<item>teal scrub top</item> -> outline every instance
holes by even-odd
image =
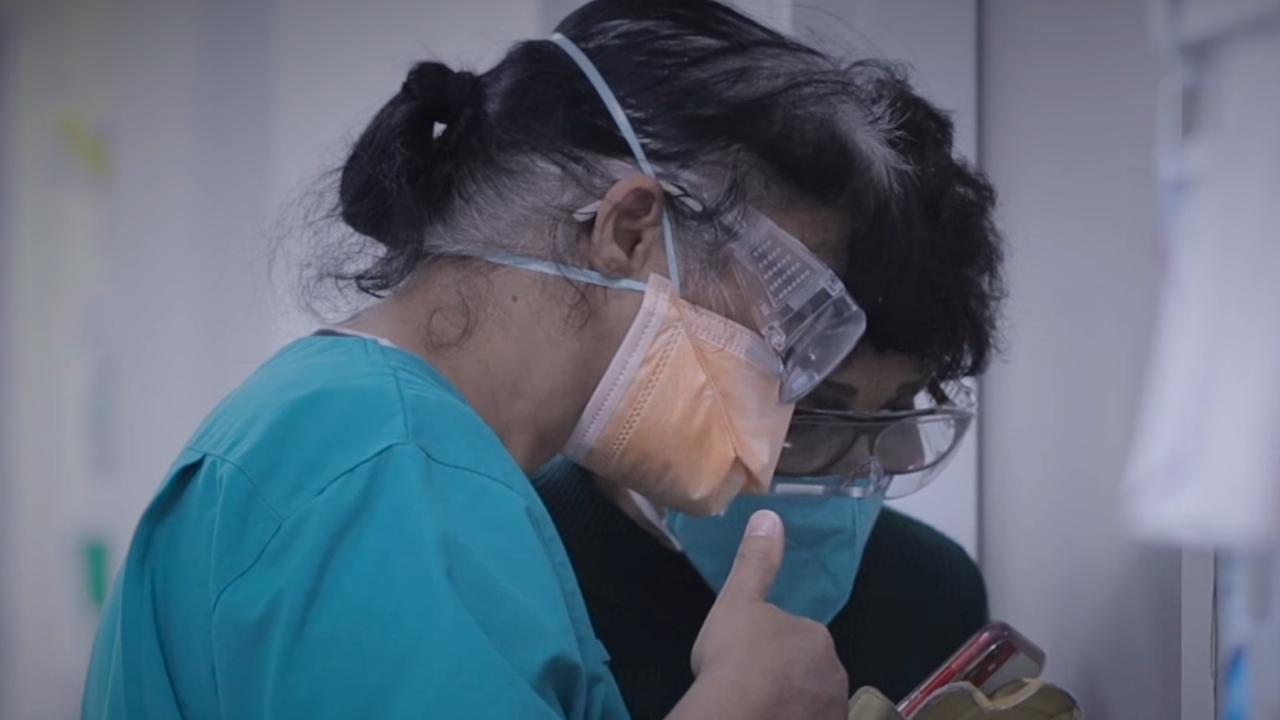
[[[625,718],[626,712],[557,531],[526,476],[492,431],[444,378],[415,355],[360,337],[311,337],[294,342],[268,361],[212,413],[177,459],[158,494],[142,516],[102,618],[89,669],[83,707],[85,718]]]

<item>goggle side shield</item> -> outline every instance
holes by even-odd
[[[866,330],[866,318],[835,273],[796,239],[758,212],[748,211],[733,246],[735,275],[759,331],[778,356],[782,365],[781,402],[793,403],[808,394],[850,354]]]

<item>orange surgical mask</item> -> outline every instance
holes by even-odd
[[[646,285],[642,305],[568,441],[564,454],[593,472],[645,496],[657,504],[695,515],[719,514],[739,492],[766,493],[779,457],[794,405],[780,401],[781,367],[776,354],[757,332],[679,298],[668,279],[653,274]]]

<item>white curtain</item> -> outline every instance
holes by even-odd
[[[1127,505],[1140,535],[1181,544],[1238,547],[1265,546],[1280,541],[1280,3],[1275,0],[1192,0],[1162,4],[1162,34],[1169,68],[1160,112],[1163,133],[1160,162],[1167,246],[1165,288],[1148,381],[1145,406],[1130,464]]]

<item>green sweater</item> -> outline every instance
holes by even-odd
[[[559,459],[532,479],[565,543],[597,633],[611,656],[610,666],[634,719],[664,718],[693,682],[688,659],[697,634],[715,596],[682,554],[666,548],[627,517],[599,492],[584,469]],[[849,675],[851,691],[867,684],[878,688],[895,701],[902,698],[988,620],[985,588],[977,566],[960,547],[933,528],[887,508],[872,532],[851,600],[829,625],[839,655]]]

